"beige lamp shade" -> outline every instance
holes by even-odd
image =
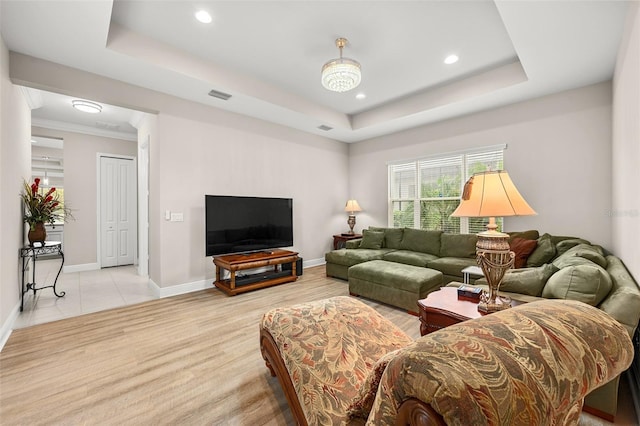
[[[514,216],[533,215],[537,214],[524,199],[517,189],[506,171],[489,171],[474,174],[465,184],[461,203],[451,216],[458,217],[491,217]]]
[[[356,199],[351,199],[347,201],[344,211],[352,213],[354,212],[358,212],[362,211],[362,210],[358,203]]]

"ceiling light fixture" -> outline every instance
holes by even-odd
[[[444,61],[444,63],[449,65],[452,64],[456,63],[459,59],[459,58],[457,55],[453,54],[448,56],[447,56]]]
[[[94,102],[83,100],[72,100],[72,106],[76,109],[88,113],[100,113],[102,110],[102,106]]]
[[[349,58],[343,58],[342,52],[348,41],[344,38],[337,38],[336,45],[340,51],[340,57],[329,61],[323,65],[321,81],[323,86],[330,91],[339,92],[345,92],[353,89],[359,85],[361,81],[361,65],[356,61]]]
[[[212,22],[212,17],[207,11],[201,10],[197,12],[196,11],[195,16],[198,21],[202,23],[208,24]]]
[[[355,99],[361,100],[366,98],[366,94],[362,93],[358,93],[355,97],[357,98]]]

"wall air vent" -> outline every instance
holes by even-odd
[[[232,95],[222,92],[214,90],[212,90],[207,94],[210,96],[220,99],[227,101]]]
[[[333,129],[334,128],[325,125],[322,125],[318,126],[318,129],[325,131],[328,131]]]

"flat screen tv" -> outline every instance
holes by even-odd
[[[215,256],[219,255],[259,251],[282,247],[289,247],[293,245],[293,201],[289,198],[273,198],[209,195],[205,195],[206,233],[206,256]]]

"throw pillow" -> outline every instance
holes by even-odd
[[[569,239],[561,241],[556,244],[556,257],[561,255],[570,249],[576,246],[581,244],[585,244],[590,245],[590,242],[586,240],[578,238],[573,239]]]
[[[550,277],[542,292],[542,297],[548,298],[578,300],[591,305],[596,306],[605,298],[612,288],[612,281],[610,275],[602,268],[594,264],[590,265],[585,264],[565,267]]]
[[[380,358],[375,364],[362,385],[358,391],[358,394],[354,400],[347,409],[347,416],[352,419],[357,418],[367,419],[371,411],[379,385],[382,375],[391,359],[393,359],[401,349],[398,349],[390,352]]]
[[[399,250],[403,235],[403,228],[386,228],[370,226],[368,230],[376,231],[380,231],[384,232],[383,248],[398,249]]]
[[[548,280],[558,269],[551,264],[547,264],[540,267],[522,269],[510,270],[505,274],[500,286],[500,290],[508,292],[521,294],[538,297],[542,294],[543,289]]]
[[[384,232],[380,231],[363,230],[363,237],[361,242],[359,248],[364,249],[381,249],[384,238]]]
[[[545,232],[537,241],[537,246],[535,250],[531,254],[527,260],[527,267],[538,267],[549,262],[555,255],[556,251],[555,245],[552,244],[551,235]]]
[[[537,246],[537,239],[530,240],[517,237],[512,240],[510,244],[510,248],[515,254],[514,264],[514,268],[517,269],[525,267],[527,263],[527,260],[531,254]]]
[[[528,231],[506,232],[509,236],[509,243],[510,243],[516,238],[521,238],[527,240],[537,240],[540,236],[538,231],[536,230],[528,230]]]
[[[569,249],[560,256],[559,256],[552,262],[555,264],[562,261],[562,259],[569,257],[577,257],[586,259],[596,264],[601,267],[606,269],[607,265],[607,261],[602,253],[601,248],[590,245],[584,244],[579,244]],[[560,268],[563,266],[556,265]]]

